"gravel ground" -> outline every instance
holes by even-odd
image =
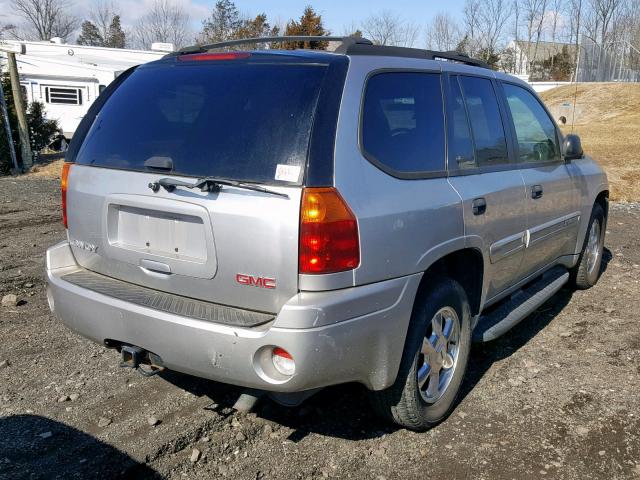
[[[0,478],[213,478],[268,479],[322,478],[387,479],[414,477],[499,479],[532,478],[640,478],[640,205],[612,204],[607,240],[606,270],[598,286],[585,292],[562,291],[508,335],[490,344],[474,346],[462,399],[450,419],[425,434],[396,429],[378,420],[369,409],[362,387],[354,385],[327,388],[294,410],[264,400],[252,414],[239,414],[231,409],[239,389],[175,373],[149,378],[118,367],[119,354],[76,336],[50,315],[46,300],[43,267],[45,249],[65,237],[60,220],[58,182],[42,178],[0,178],[0,295],[17,294],[19,305],[0,307]]]

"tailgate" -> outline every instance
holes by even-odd
[[[87,269],[113,278],[175,295],[274,314],[298,291],[298,238],[300,199],[316,110],[328,70],[327,64],[297,58],[281,63],[278,57],[251,53],[232,61],[208,61],[209,56],[189,56],[167,59],[138,67],[106,100],[87,133],[69,173],[67,195],[68,234],[76,260]],[[197,188],[153,189],[149,185],[166,178],[191,184],[206,176],[285,193],[287,197],[227,185],[215,192],[204,192]]]
[[[168,193],[163,189],[154,194],[147,185],[161,178],[158,174],[122,171],[75,165],[69,174],[68,209],[69,238],[74,255],[79,264],[87,269],[136,284],[179,295],[237,307],[275,313],[290,298],[297,293],[298,265],[298,224],[301,189],[297,187],[269,187],[287,194],[287,198],[225,186],[218,194],[178,189]]]

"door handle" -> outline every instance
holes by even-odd
[[[531,190],[531,198],[534,199],[538,199],[542,197],[543,195],[543,187],[540,185],[534,185]]]
[[[483,215],[486,211],[486,206],[487,206],[485,198],[477,198],[473,200],[472,205],[473,214],[477,216],[478,215]]]

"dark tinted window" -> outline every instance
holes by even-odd
[[[425,73],[398,73],[377,74],[369,79],[365,96],[362,124],[362,136],[363,148],[370,159],[396,172],[406,173],[421,172],[435,172],[444,170],[444,124],[440,75]]]
[[[491,166],[508,163],[508,156],[505,135],[497,100],[491,81],[485,78],[460,76],[460,80],[470,121],[475,146],[477,167]]]
[[[314,65],[232,64],[225,63],[196,65],[186,63],[175,65],[151,65],[139,68],[124,82],[108,100],[92,125],[77,159],[77,163],[126,169],[143,170],[145,160],[154,157],[167,157],[173,161],[174,173],[192,176],[213,176],[252,182],[301,181],[306,160],[311,128],[318,95],[327,67]]]
[[[526,162],[544,162],[560,160],[560,151],[557,139],[555,126],[538,100],[529,92],[525,89],[511,84],[504,84],[504,90],[514,123],[515,131],[518,142],[518,155],[520,160]]]
[[[474,151],[472,138],[463,98],[458,81],[458,76],[450,76],[449,81],[450,91],[448,99],[448,114],[449,170],[472,168],[476,166],[474,155]]]

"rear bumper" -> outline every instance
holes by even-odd
[[[297,392],[330,385],[354,381],[374,390],[382,389],[392,384],[397,374],[414,299],[421,275],[413,275],[369,285],[328,292],[302,292],[290,299],[272,322],[252,328],[233,327],[181,316],[134,304],[80,287],[62,279],[64,275],[82,269],[76,264],[67,242],[63,242],[47,250],[47,271],[50,307],[63,322],[74,331],[99,343],[109,340],[135,345],[159,355],[167,368],[226,383],[277,392]],[[292,355],[296,364],[296,374],[285,379],[269,369],[271,348],[275,346],[283,347]]]

